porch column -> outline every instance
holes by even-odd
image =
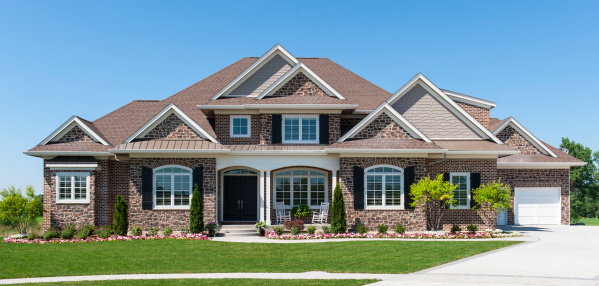
[[[332,170],[332,178],[331,195],[332,193],[331,197],[333,198],[334,201],[334,191],[336,186],[337,180],[337,170]]]
[[[265,172],[261,170],[260,169],[259,188],[259,221],[263,222],[265,221],[264,216],[265,203],[264,202],[265,195],[264,180]]]
[[[266,170],[266,177],[265,175],[266,181],[266,208],[265,206],[266,214],[266,223],[267,225],[271,225],[271,201],[270,203],[271,197],[271,182],[270,175],[271,177],[271,172],[270,170]]]

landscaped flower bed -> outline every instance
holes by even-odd
[[[148,240],[176,239],[195,240],[211,240],[206,234],[200,233],[202,234],[172,234],[167,236],[163,235],[143,236],[113,236],[105,238],[94,237],[90,237],[85,239],[53,239],[49,240],[41,239],[35,239],[31,240],[24,238],[9,238],[11,237],[4,238],[4,243],[13,243],[36,244],[63,243],[78,243],[93,242],[116,241]]]
[[[316,239],[356,238],[392,238],[415,239],[481,239],[490,238],[513,237],[522,236],[522,234],[518,232],[488,232],[466,233],[458,233],[454,234],[450,233],[404,233],[406,234],[392,233],[383,234],[377,233],[366,233],[362,234],[356,233],[326,234],[315,234],[311,235],[307,234],[290,235],[290,234],[279,235],[272,231],[266,233],[266,237],[270,239],[291,240]]]

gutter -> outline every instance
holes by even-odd
[[[23,152],[23,154],[31,156],[113,156],[114,154],[115,153],[107,152],[98,152],[72,151],[27,151]]]
[[[584,162],[497,162],[497,169],[524,169],[528,168],[535,169],[543,169],[560,168],[564,169],[574,167],[584,166],[588,163]]]
[[[211,110],[220,109],[356,109],[359,105],[347,104],[245,104],[241,105],[197,105],[197,108],[202,109],[213,109]]]

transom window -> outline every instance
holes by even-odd
[[[295,205],[306,204],[312,207],[319,207],[321,203],[326,202],[326,174],[323,172],[307,170],[289,170],[291,171],[286,171],[275,173],[275,200],[277,203],[281,202],[286,206],[291,206]]]
[[[192,192],[192,170],[181,166],[164,166],[154,170],[154,204],[155,208],[189,208]]]
[[[470,173],[450,173],[450,183],[458,186],[454,191],[455,206],[452,206],[452,208],[470,208]]]
[[[365,170],[365,188],[366,208],[403,208],[403,170],[399,168],[391,166],[376,166]]]
[[[227,171],[223,174],[228,175],[248,175],[257,174],[257,172],[252,170],[244,169],[234,169],[232,170]]]
[[[57,173],[57,179],[56,177],[57,187],[57,202],[87,203],[89,202],[89,173]]]
[[[231,115],[230,122],[230,136],[233,137],[251,137],[251,116],[247,115]]]
[[[318,115],[283,115],[283,143],[318,143]]]

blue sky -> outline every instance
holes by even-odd
[[[513,116],[540,139],[555,146],[559,145],[562,137],[568,137],[595,150],[599,150],[599,136],[594,127],[598,118],[599,94],[599,32],[599,1],[392,1],[388,2],[276,1],[212,1],[205,3],[189,1],[0,1],[0,120],[1,148],[4,152],[0,166],[0,187],[34,185],[38,194],[42,189],[42,160],[21,153],[34,146],[74,114],[91,121],[135,99],[162,99],[221,69],[244,56],[259,56],[278,42],[297,57],[328,57],[392,93],[420,71],[439,87],[498,102],[491,116],[502,118]]]

